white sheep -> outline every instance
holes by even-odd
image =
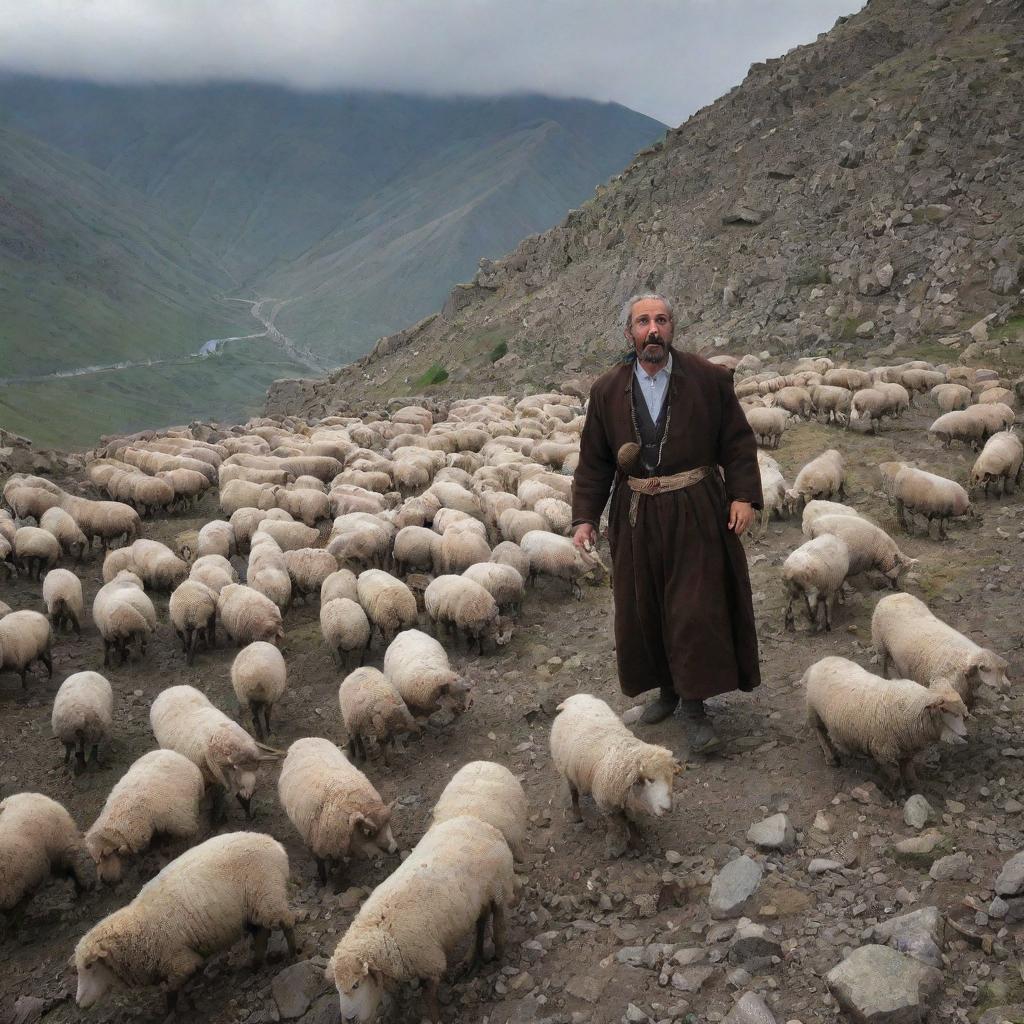
[[[325,580],[338,571],[336,558],[327,550],[320,548],[300,548],[284,552],[284,556],[292,586],[292,592],[307,601],[310,594],[319,594]]]
[[[901,675],[925,686],[932,686],[937,679],[943,685],[952,685],[969,709],[973,707],[979,685],[983,683],[994,688],[1008,687],[1007,661],[989,649],[980,646],[935,616],[922,601],[912,595],[900,593],[887,596],[878,602],[873,613],[871,625],[872,641],[881,663],[881,675],[886,676],[891,663]]]
[[[186,657],[187,664],[192,664],[198,642],[201,638],[207,650],[214,650],[216,642],[215,631],[218,593],[204,583],[196,579],[189,578],[182,582],[172,593],[169,602],[169,615]]]
[[[987,498],[991,486],[998,498],[1005,492],[1013,494],[1020,481],[1022,466],[1024,462],[1024,448],[1016,434],[1011,431],[1000,431],[990,437],[972,467],[969,483],[969,492],[973,498],[983,486]]]
[[[109,885],[121,879],[125,860],[147,850],[157,834],[185,843],[193,841],[200,832],[200,806],[205,787],[201,770],[187,758],[174,750],[158,749],[144,754],[134,762],[112,788],[98,817],[85,835],[85,844],[96,866],[97,876]]]
[[[360,573],[357,579],[357,590],[359,601],[373,628],[379,632],[384,643],[389,643],[400,630],[411,628],[416,625],[418,612],[415,596],[405,583],[380,569],[368,569]]]
[[[942,443],[943,448],[949,448],[954,440],[970,446],[976,450],[980,449],[987,434],[984,420],[974,414],[972,407],[967,409],[948,412],[941,415],[930,425],[927,432]]]
[[[830,534],[825,534],[803,544],[788,556],[783,567],[783,576],[787,591],[788,601],[784,618],[784,627],[789,630],[794,630],[794,604],[801,596],[804,600],[809,620],[815,630],[831,630],[833,605],[837,597],[842,604],[842,587],[849,569],[849,552],[843,540]],[[824,623],[820,622],[819,611],[824,608]]]
[[[801,525],[803,536],[812,537],[811,527],[817,520],[826,516],[837,515],[845,515],[863,519],[867,518],[851,506],[842,503],[818,499],[813,499],[804,506]]]
[[[327,548],[337,559],[341,567],[380,567],[385,564],[389,555],[396,531],[393,525],[377,515],[363,512],[352,512],[336,517]]]
[[[159,542],[143,538],[135,541],[131,546],[132,566],[127,566],[142,579],[145,586],[158,591],[170,591],[188,576],[189,566],[165,545]]]
[[[441,1021],[437,991],[451,955],[476,925],[475,965],[483,959],[486,924],[490,917],[496,958],[504,957],[507,908],[513,906],[517,893],[512,854],[500,831],[474,817],[450,818],[429,829],[404,862],[367,898],[335,949],[324,974],[338,989],[342,1021],[372,1021],[387,987],[419,981],[423,986],[427,1018],[434,1023]]]
[[[367,758],[366,740],[371,737],[380,747],[385,763],[389,765],[389,748],[396,745],[398,736],[409,733],[418,734],[421,730],[395,686],[376,668],[360,667],[345,677],[339,688],[338,696],[341,715],[349,736],[348,751],[350,756],[362,760]]]
[[[259,531],[267,534],[275,540],[283,552],[312,547],[319,541],[319,531],[300,522],[279,520],[268,518],[261,522]]]
[[[65,876],[72,880],[77,895],[93,886],[93,874],[81,834],[71,816],[61,804],[40,793],[16,793],[0,802],[0,914],[6,914],[15,929],[19,924],[26,905],[36,890],[51,876]]]
[[[151,600],[144,592],[141,579],[130,571],[121,571],[98,591],[94,599],[92,611],[93,619],[104,643],[104,666],[108,668],[112,664],[114,652],[119,653],[122,664],[127,660],[130,642],[138,638],[140,656],[145,653],[148,635],[156,629],[156,612]]]
[[[892,496],[896,506],[898,520],[909,533],[911,521],[906,513],[917,513],[927,518],[927,529],[930,534],[932,521],[937,519],[939,540],[946,537],[945,524],[951,517],[976,516],[967,492],[960,484],[941,476],[910,466],[906,466],[897,473],[892,484]]]
[[[195,557],[201,557],[207,555],[219,555],[229,560],[237,551],[237,543],[233,526],[230,522],[223,520],[214,520],[207,523],[198,530],[196,549],[194,553]]]
[[[529,557],[518,544],[510,541],[502,541],[493,548],[490,561],[500,564],[508,565],[516,569],[525,582],[530,577],[530,562]]]
[[[277,605],[266,596],[250,587],[239,584],[229,584],[222,589],[218,597],[217,612],[222,625],[227,633],[239,647],[257,640],[263,640],[280,645],[284,639],[281,612]]]
[[[431,827],[456,817],[467,816],[479,819],[494,827],[503,835],[516,861],[525,861],[525,845],[529,810],[526,796],[521,783],[505,766],[489,761],[474,761],[466,764],[454,775],[440,795],[431,816]]]
[[[548,522],[541,514],[528,509],[519,510],[514,508],[509,508],[500,514],[498,521],[499,533],[504,540],[513,542],[521,545],[523,537],[531,532],[550,532]]]
[[[440,557],[439,549],[442,538],[433,530],[419,525],[408,525],[399,530],[394,539],[393,555],[396,572],[403,575],[411,571],[430,571]]]
[[[74,558],[77,562],[81,562],[88,547],[89,542],[71,515],[63,509],[58,507],[53,507],[44,512],[39,521],[39,526],[54,536],[64,553]]]
[[[370,622],[362,608],[356,601],[347,597],[336,597],[321,601],[320,612],[321,632],[338,668],[348,669],[353,655],[356,659],[356,668],[360,665],[371,643],[372,633]]]
[[[571,504],[559,498],[541,498],[534,506],[534,511],[541,515],[548,523],[548,527],[552,532],[562,535],[568,535],[571,529],[572,517]]]
[[[788,485],[775,460],[768,457],[762,460],[763,450],[758,448],[758,465],[762,491],[762,505],[760,531],[761,538],[765,535],[770,517],[774,513],[780,518],[789,513],[786,495]]]
[[[498,606],[488,591],[475,581],[461,576],[443,575],[431,581],[424,591],[425,610],[439,636],[450,629],[458,636],[463,638],[469,648],[474,642],[482,655],[485,640],[502,647],[511,639],[512,626],[501,621]]]
[[[52,678],[53,671],[51,649],[52,637],[50,623],[44,615],[30,610],[17,610],[0,617],[0,672],[9,671],[19,674],[23,689],[27,684],[27,672],[35,662],[41,662],[47,669],[47,679]]]
[[[821,517],[809,525],[812,538],[831,533],[843,540],[847,547],[849,555],[849,575],[856,575],[873,568],[885,576],[894,590],[898,588],[900,574],[917,564],[918,560],[905,555],[886,532],[863,518],[846,515],[830,515]]]
[[[191,686],[179,685],[162,690],[151,706],[150,721],[156,741],[162,748],[174,750],[189,758],[201,771],[207,785],[213,787],[214,804],[211,815],[215,822],[224,817],[223,800],[225,793],[233,795],[251,819],[251,801],[257,783],[259,765],[262,759],[258,746],[245,730],[213,705],[204,694]]]
[[[917,754],[938,740],[954,743],[961,742],[965,732],[963,721],[969,713],[959,694],[950,686],[928,689],[909,679],[888,680],[874,675],[853,662],[841,657],[826,657],[812,665],[803,676],[808,722],[813,729],[829,766],[839,764],[838,754],[863,753],[874,759],[894,788],[900,785],[914,792],[917,784],[912,762]]]
[[[271,732],[271,713],[273,706],[282,696],[287,686],[287,668],[284,657],[276,646],[264,641],[255,641],[238,652],[231,666],[230,676],[233,689],[241,707],[248,710],[252,718],[257,737],[264,740]]]
[[[56,568],[50,570],[43,579],[42,594],[52,630],[59,632],[65,625],[74,630],[77,635],[81,635],[81,625],[85,617],[83,592],[81,581],[71,570]]]
[[[450,704],[453,711],[463,711],[471,704],[469,684],[452,671],[444,648],[437,640],[419,630],[411,629],[399,633],[387,648],[383,662],[383,675],[397,690],[414,715],[428,715],[439,709],[443,700]]]
[[[588,551],[576,547],[571,538],[563,537],[541,530],[527,532],[520,540],[520,547],[530,560],[530,571],[529,582],[534,582],[537,577],[542,575],[564,580],[569,583],[570,594],[581,601],[583,594],[580,582],[584,577],[607,578],[608,572],[596,550]]]
[[[605,702],[589,694],[579,693],[569,697],[558,706],[550,737],[553,764],[568,785],[575,821],[582,822],[579,800],[581,793],[591,795],[600,811],[613,815],[624,824],[631,846],[640,839],[633,819],[642,815],[661,817],[672,809],[673,777],[682,770],[671,750],[637,739]]]
[[[815,499],[830,499],[836,496],[842,500],[845,496],[845,468],[842,454],[837,449],[827,449],[802,467],[795,479],[793,488],[785,493],[791,511],[799,511],[808,500]]]
[[[217,555],[207,555],[197,558],[190,568],[189,578],[206,585],[218,596],[223,588],[229,584],[238,582],[238,573],[227,559]]]
[[[358,592],[356,575],[349,569],[339,569],[326,578],[321,586],[320,595],[321,604],[336,598],[347,598],[358,603]]]
[[[491,594],[499,608],[499,613],[518,615],[525,595],[525,579],[514,566],[492,561],[485,561],[470,565],[461,575],[465,578],[478,582]]]
[[[971,404],[973,397],[970,389],[963,385],[955,383],[942,383],[931,388],[930,395],[942,413],[965,409]]]
[[[112,727],[113,709],[113,692],[109,681],[97,672],[83,671],[67,676],[55,696],[51,718],[52,733],[65,747],[64,765],[68,765],[73,751],[76,757],[76,773],[86,769],[86,749],[90,748],[92,763],[98,763],[99,744],[108,738]]]
[[[59,561],[61,553],[60,544],[50,531],[31,526],[21,526],[16,532],[13,545],[13,557],[16,568],[31,578],[39,579]]]
[[[459,574],[474,563],[488,560],[492,551],[485,538],[485,529],[482,524],[474,520],[472,527],[456,524],[445,529],[435,550],[436,558],[434,569],[437,573]],[[484,529],[484,536],[474,527],[478,526]]]
[[[288,857],[280,843],[265,834],[240,832],[218,835],[181,854],[145,885],[130,903],[107,916],[87,932],[75,947],[74,961],[78,977],[76,1003],[83,1011],[97,1004],[111,988],[119,985],[130,988],[162,984],[166,989],[168,1008],[174,1010],[180,988],[202,967],[206,956],[229,948],[248,930],[254,933],[255,963],[263,962],[270,930],[282,929],[291,955],[295,956],[294,926],[295,918],[287,903]]]
[[[778,448],[782,435],[788,425],[789,413],[783,408],[772,408],[754,407],[744,409],[745,415],[759,445],[774,448]]]
[[[395,854],[398,848],[392,833],[391,818],[396,801],[386,804],[369,780],[330,740],[319,738],[302,738],[291,744],[282,766],[278,784],[278,792],[281,806],[315,859],[321,884],[327,885],[329,868],[353,855],[370,860],[380,854]]]

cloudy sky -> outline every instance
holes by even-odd
[[[830,28],[838,16],[860,9],[863,0],[0,0],[0,69],[105,81],[257,80],[306,89],[349,87],[441,94],[491,95],[521,90],[616,101],[674,125],[739,82],[751,62],[778,55]]]

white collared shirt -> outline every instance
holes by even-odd
[[[642,393],[647,405],[652,421],[656,423],[661,412],[667,392],[672,366],[672,356],[670,352],[666,364],[653,376],[648,374],[638,359],[634,367],[636,378],[640,385]]]

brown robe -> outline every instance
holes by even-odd
[[[640,497],[635,527],[629,524],[630,491],[616,465],[616,454],[626,442],[641,443],[633,411],[634,364],[622,364],[603,374],[592,387],[573,486],[572,523],[598,523],[614,481],[608,532],[613,568],[616,654],[620,687],[630,697],[656,687],[673,687],[682,699],[703,699],[736,689],[751,690],[760,684],[757,638],[747,563],[742,541],[727,527],[729,501],[742,500],[760,508],[762,500],[755,439],[734,393],[731,372],[697,356],[672,350],[673,367],[665,400],[668,426],[655,475],[664,476],[703,466],[721,467],[700,482],[685,489]]]

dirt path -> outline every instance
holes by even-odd
[[[274,321],[278,313],[291,300],[282,300],[263,297],[255,300],[231,298],[226,301],[241,302],[249,305],[251,314],[264,328],[265,335],[276,344],[280,346],[293,361],[319,373],[328,367],[312,350],[298,346],[275,326]],[[270,304],[269,312],[264,313],[264,307]]]

